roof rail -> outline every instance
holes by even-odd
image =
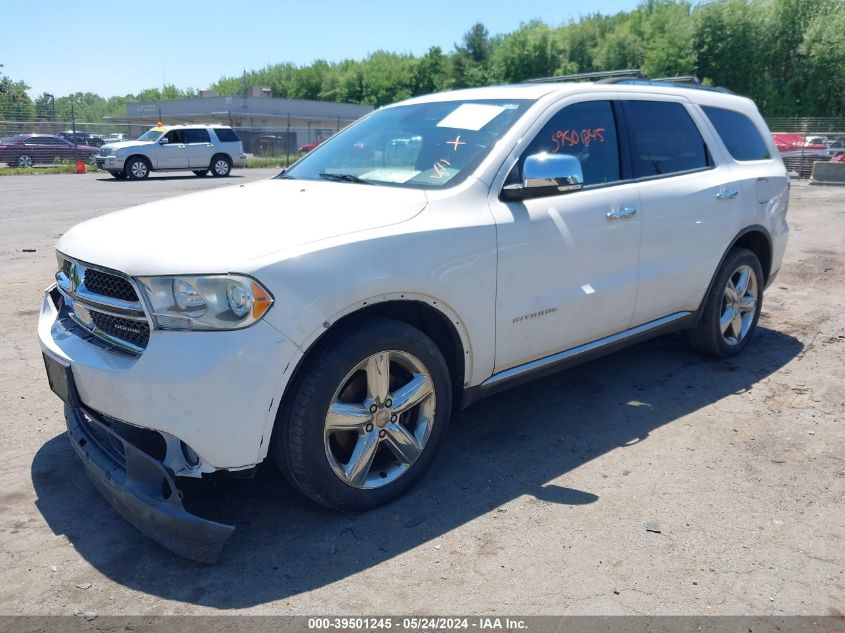
[[[547,83],[585,80],[589,79],[596,80],[596,83],[609,84],[647,85],[653,86],[668,85],[683,88],[705,90],[733,94],[728,88],[704,86],[696,75],[689,75],[666,77],[651,79],[640,69],[625,69],[621,70],[601,71],[531,79],[525,80],[521,83]]]
[[[668,82],[673,83],[690,83],[696,85],[702,85],[700,79],[695,75],[680,75],[682,76],[661,77],[652,79],[652,81]]]
[[[527,79],[521,83],[542,83],[555,82],[574,81],[590,79],[613,78],[617,77],[621,78],[626,77],[630,77],[640,79],[648,79],[641,69],[625,69],[623,70],[600,71],[594,72],[580,73],[556,76]]]

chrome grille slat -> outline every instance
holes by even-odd
[[[97,338],[122,351],[134,354],[141,354],[147,346],[151,329],[149,320],[134,285],[129,278],[121,273],[68,258],[63,256],[64,260],[61,268],[56,275],[57,287],[64,298],[67,314],[73,322]]]

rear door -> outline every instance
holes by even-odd
[[[632,174],[639,184],[642,214],[642,243],[639,262],[639,289],[632,327],[678,312],[692,311],[698,308],[722,255],[723,248],[738,231],[740,220],[738,192],[739,187],[728,163],[714,159],[713,148],[709,147],[699,129],[704,127],[703,117],[687,100],[680,96],[625,94],[622,101],[629,142]]]
[[[210,137],[208,129],[202,128],[191,128],[183,130],[184,139],[187,146],[189,165],[193,169],[209,168],[215,149]]]

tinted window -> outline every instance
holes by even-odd
[[[186,142],[183,140],[184,136],[184,130],[172,130],[167,133],[165,137],[168,141],[169,144],[180,144]]]
[[[767,146],[753,122],[743,114],[729,110],[711,107],[702,107],[703,110],[716,129],[731,156],[738,161],[745,161],[769,159],[770,155]]]
[[[184,138],[184,142],[189,144],[192,143],[210,143],[210,138],[207,129],[188,129],[183,131]]]
[[[706,146],[696,126],[684,106],[679,103],[630,100],[624,102],[627,123],[631,144],[633,176],[637,178],[681,172],[709,167],[711,163]]]
[[[519,165],[520,171],[525,157],[542,152],[568,154],[576,157],[581,162],[585,185],[590,185],[613,182],[620,180],[619,155],[615,121],[612,107],[610,101],[590,101],[565,107],[549,121],[531,143],[523,155]]]
[[[233,129],[226,128],[215,128],[214,131],[218,138],[220,142],[239,142],[240,140],[238,136]]]

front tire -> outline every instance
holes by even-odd
[[[149,175],[150,171],[150,167],[146,160],[137,157],[129,160],[125,165],[124,170],[128,179],[133,180],[139,180],[146,179]]]
[[[451,384],[448,367],[439,349],[423,332],[405,323],[385,318],[374,318],[327,337],[312,353],[299,373],[279,411],[272,447],[274,459],[295,486],[318,503],[336,510],[359,511],[385,504],[399,497],[418,482],[430,465],[447,428],[451,412]]]
[[[759,259],[752,251],[742,248],[736,248],[729,252],[717,274],[706,300],[699,323],[690,333],[689,338],[692,347],[702,353],[716,357],[729,357],[740,353],[748,344],[755,331],[762,306],[764,285],[764,276]]]
[[[16,162],[17,166],[23,168],[30,168],[34,166],[34,161],[32,157],[28,155],[22,155],[18,157]]]

